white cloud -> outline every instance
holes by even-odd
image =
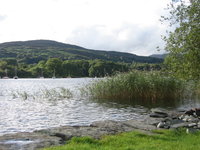
[[[137,25],[131,24],[122,24],[119,28],[115,29],[112,30],[105,26],[101,26],[95,25],[97,26],[83,27],[77,28],[71,33],[71,37],[67,37],[66,41],[70,43],[74,43],[78,45],[81,45],[87,48],[90,48],[102,50],[111,50],[127,52],[135,53],[139,55],[149,55],[153,53],[157,53],[156,47],[159,45],[163,45],[161,38],[160,40],[160,35],[163,31],[162,32],[162,28],[158,28],[154,26],[145,27],[141,27]]]
[[[6,16],[2,15],[0,15],[0,21],[2,21],[6,19]]]
[[[4,19],[0,25],[1,28],[0,33],[0,42],[19,40],[46,39],[56,40],[62,42],[68,42],[89,48],[116,50],[124,51],[143,55],[147,55],[152,53],[156,53],[155,47],[163,44],[160,39],[160,35],[164,30],[164,26],[162,28],[158,20],[163,12],[164,14],[164,8],[169,1],[170,0],[101,0],[0,0],[0,6],[1,14],[5,14],[6,18],[5,20],[1,15],[0,20]]]

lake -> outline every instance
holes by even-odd
[[[101,100],[92,100],[85,96],[81,95],[80,89],[91,83],[102,79],[92,78],[68,78],[64,79],[0,79],[0,135],[9,133],[24,132],[30,132],[34,130],[44,129],[52,127],[56,127],[66,125],[88,125],[94,121],[107,120],[111,120],[122,121],[132,119],[142,119],[148,114],[149,110],[153,107],[163,107],[167,109],[178,109],[196,107],[200,106],[198,101],[190,100],[178,102],[173,102],[167,101],[160,103],[152,103],[140,101],[136,102],[109,102]]]

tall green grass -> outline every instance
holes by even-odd
[[[87,87],[88,94],[93,98],[99,99],[118,100],[153,100],[162,100],[167,99],[171,100],[178,99],[182,98],[187,95],[186,92],[189,93],[190,89],[187,89],[188,83],[182,80],[166,75],[162,74],[159,72],[143,72],[134,71],[127,73],[117,74],[116,76],[104,79],[94,83],[91,85]]]

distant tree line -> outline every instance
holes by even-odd
[[[6,76],[6,72],[9,77],[12,77],[16,75],[21,78],[35,78],[43,76],[43,77],[50,78],[55,75],[57,77],[101,77],[110,76],[115,74],[119,72],[126,72],[132,69],[141,70],[148,70],[146,71],[155,70],[160,70],[161,66],[158,64],[150,64],[134,63],[130,64],[126,63],[118,63],[110,61],[106,61],[97,59],[93,60],[63,60],[59,58],[50,58],[46,61],[44,60],[40,61],[36,64],[30,64],[18,63],[16,59],[11,58],[7,59],[0,60],[0,75],[1,77]]]

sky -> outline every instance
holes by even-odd
[[[161,39],[161,35],[164,35],[167,27],[159,21],[161,15],[166,15],[166,10],[165,9],[170,0],[0,0],[0,43],[12,41],[21,41],[41,39],[54,40],[60,42],[77,45],[90,49],[103,50],[108,50],[126,52],[145,56],[157,53],[163,53],[163,49],[164,43]],[[160,47],[161,51],[157,51],[156,46]]]

